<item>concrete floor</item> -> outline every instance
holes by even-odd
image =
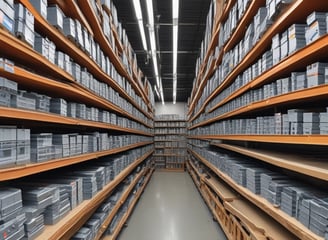
[[[134,211],[127,222],[128,226],[123,229],[118,239],[121,240],[203,240],[225,240],[226,238],[218,223],[213,222],[211,214],[196,188],[191,178],[188,173],[164,172],[155,172],[150,182],[146,188]]]

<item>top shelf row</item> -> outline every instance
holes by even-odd
[[[93,37],[94,32],[88,32],[88,27],[81,26],[85,21],[77,21],[83,17],[81,10],[74,1],[58,1],[58,5],[55,5],[48,8],[49,14],[48,18],[49,22],[45,20],[44,13],[37,6],[33,6],[30,1],[21,0],[19,2],[27,8],[25,15],[29,12],[33,15],[34,26],[36,33],[35,41],[51,40],[53,44],[57,44],[54,47],[68,55],[70,59],[74,59],[76,63],[72,68],[79,67],[82,69],[86,68],[89,74],[107,84],[115,90],[148,118],[153,118],[152,112],[149,112],[149,101],[145,93],[145,89],[141,88],[135,80],[129,75],[128,70],[124,68],[122,61],[112,48],[112,45],[105,36],[97,18],[93,20],[89,15],[87,24],[96,23],[99,28],[95,28],[101,33],[103,38],[95,36]],[[21,63],[44,74],[51,75],[59,80],[74,80],[74,70],[71,75],[64,71],[61,71],[52,64],[59,60],[54,58],[52,62],[49,58],[49,63],[45,61],[40,62],[38,59],[32,59],[23,54],[31,50],[27,43],[20,46],[14,43],[6,42],[7,45],[14,44],[8,48],[15,48],[15,51],[10,51],[5,47],[3,53],[12,59],[17,60]],[[33,36],[34,32],[25,30],[19,37],[24,41],[29,43],[28,38]],[[62,19],[62,26],[66,28],[65,30],[57,26],[61,22],[60,18],[64,16],[61,10],[66,13],[70,13],[69,17]],[[89,11],[94,14],[93,8],[89,4],[89,8],[84,7],[83,11]],[[42,41],[40,44],[41,52],[46,50]],[[127,54],[123,54],[122,59],[128,59]],[[44,63],[42,68],[39,67],[40,63]],[[71,37],[77,33],[76,39]],[[57,3],[57,1],[50,1],[49,3]],[[35,1],[41,4],[44,1]],[[24,29],[28,29],[26,24]],[[108,30],[112,33],[112,28]],[[49,20],[52,18],[56,20]],[[62,10],[58,6],[62,7]]]

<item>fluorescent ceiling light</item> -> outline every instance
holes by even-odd
[[[142,13],[140,4],[140,0],[133,0],[133,3],[136,16],[137,20],[138,20],[139,30],[141,37],[144,50],[146,51],[148,50],[147,45],[145,34],[145,30],[144,29]]]
[[[153,5],[152,0],[147,0],[146,4],[147,6],[148,20],[148,24],[153,27],[154,25],[154,16]]]
[[[154,88],[157,95],[159,99],[161,98],[159,93],[158,90],[157,86],[155,84]]]
[[[177,103],[176,102],[177,88],[177,71],[178,43],[178,28],[179,8],[179,0],[172,0],[172,12],[173,34],[173,79],[173,104]]]

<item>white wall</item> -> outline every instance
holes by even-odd
[[[155,103],[155,115],[170,114],[177,114],[184,118],[186,117],[187,111],[187,104],[182,102],[179,102],[175,104],[169,103],[165,103],[165,105],[161,105],[163,104],[159,102],[157,103]]]

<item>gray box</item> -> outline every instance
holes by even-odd
[[[52,5],[47,7],[47,18],[48,22],[57,28],[61,30],[63,30],[63,21],[64,15],[61,9],[56,5]]]
[[[297,50],[304,47],[306,44],[305,33],[306,25],[304,24],[294,24],[288,29],[288,33],[289,41],[288,39],[289,45],[289,55],[296,51]]]
[[[64,17],[63,22],[63,29],[65,36],[71,39],[76,39],[76,30],[75,21],[73,19],[66,17]]]
[[[280,58],[282,59],[286,57],[287,55],[288,57],[289,51],[289,46],[288,31],[286,31],[282,33],[282,36],[280,42],[281,50],[281,54]]]
[[[47,0],[30,0],[30,2],[34,7],[41,15],[42,17],[43,15],[44,19],[47,19]]]
[[[61,115],[63,116],[67,116],[67,104],[66,100],[65,100],[61,98],[52,98],[50,102],[50,110],[52,113],[56,113]]]
[[[30,163],[30,129],[17,129],[16,134],[17,132],[17,154],[16,165],[24,165],[28,163]]]

